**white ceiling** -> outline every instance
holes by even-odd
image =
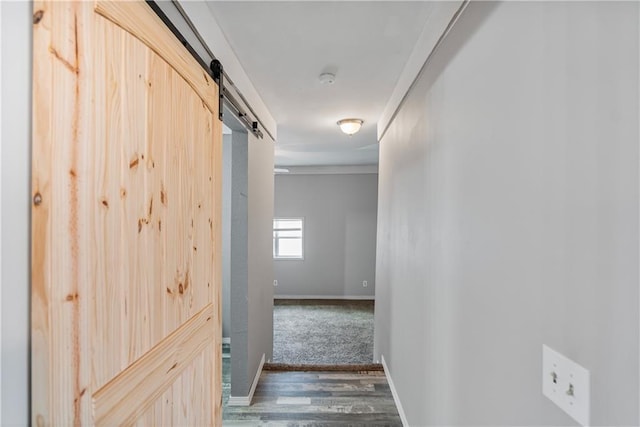
[[[208,4],[244,69],[278,123],[278,140],[276,144],[276,165],[285,166],[312,165],[348,165],[377,164],[378,148],[376,137],[376,123],[424,26],[432,7],[430,3],[422,1],[282,1],[210,1]],[[365,122],[361,131],[352,137],[341,133],[336,123],[340,118],[361,118]],[[317,77],[326,71],[336,73],[334,85],[322,85]]]

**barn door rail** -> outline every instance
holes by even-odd
[[[209,64],[201,57],[189,42],[168,17],[160,7],[155,0],[145,0],[154,12],[207,73],[211,77],[215,80],[220,89],[220,97],[219,120],[223,121],[223,105],[226,105],[230,111],[232,111],[247,130],[259,138],[264,138],[263,130],[275,141],[274,137],[265,126],[248,102],[229,77],[225,72],[222,63],[215,57],[195,26],[177,0],[172,0],[172,2],[195,36],[212,60]]]

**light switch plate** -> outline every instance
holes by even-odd
[[[590,422],[590,374],[588,370],[547,346],[543,344],[543,355],[542,384],[543,394],[563,410],[575,420],[583,426],[588,426]]]

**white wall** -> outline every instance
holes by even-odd
[[[2,307],[1,300],[2,291],[1,270],[2,257],[1,244],[0,246],[0,423],[2,419],[2,354],[1,350],[2,340]],[[1,145],[0,147],[0,243],[1,241],[1,216],[1,189],[2,181],[1,177],[2,173],[2,168]],[[0,97],[1,99],[2,89],[2,57],[0,54]],[[0,144],[2,140],[1,130],[2,128],[2,100],[0,99]],[[0,26],[2,22],[2,4],[0,4]],[[0,29],[0,48],[2,45],[2,32]]]
[[[248,364],[251,380],[255,374],[263,354],[266,360],[271,359],[273,343],[273,284],[272,241],[273,227],[272,223],[274,208],[274,143],[266,134],[264,139],[257,139],[253,134],[249,134],[248,149],[248,285],[248,301],[249,351]]]
[[[31,102],[32,6],[30,2],[6,2],[1,2],[2,18],[0,29],[2,33],[0,50],[2,69],[2,125],[1,134],[2,147],[1,232],[2,238],[1,295],[2,312],[1,326],[2,416],[0,425],[27,425],[29,417],[29,363],[30,227],[30,196]]]
[[[248,396],[252,376],[248,373],[248,342],[249,338],[248,313],[249,308],[248,285],[248,230],[248,138],[247,133],[234,131],[232,135],[231,201],[230,220],[230,332],[231,344],[231,396]]]
[[[342,298],[346,297],[373,298],[375,294],[375,258],[377,202],[377,174],[300,174],[276,174],[275,195],[275,217],[304,217],[304,260],[273,260],[275,277],[278,281],[274,297],[291,296],[310,297],[314,296]],[[361,283],[366,280],[369,285],[365,288]]]
[[[273,204],[273,165],[274,143],[267,138],[260,140],[250,134],[234,131],[232,137],[232,157],[230,261],[230,324],[231,346],[231,395],[235,397],[248,396],[263,354],[266,360],[271,359],[273,339],[273,267],[271,259]]]
[[[592,425],[638,425],[639,378],[638,211],[639,68],[638,3],[604,2],[471,2],[416,84],[380,145],[375,357],[384,355],[410,425],[573,425],[572,421],[541,394],[541,346],[546,343],[592,371]]]
[[[431,10],[424,25],[423,29],[399,77],[395,87],[377,123],[377,131],[378,139],[381,139],[387,127],[393,118],[396,110],[418,74],[423,67],[426,60],[437,44],[441,36],[447,29],[451,21],[463,4],[464,0],[449,0],[445,1],[434,1],[430,4]]]

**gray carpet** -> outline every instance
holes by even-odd
[[[373,301],[344,301],[274,300],[274,332],[273,363],[322,365],[351,364],[367,364],[373,362]]]

